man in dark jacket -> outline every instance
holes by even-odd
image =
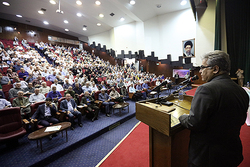
[[[46,103],[42,104],[38,107],[36,111],[31,118],[31,122],[34,122],[34,119],[38,119],[38,124],[43,126],[46,127],[50,125],[50,123],[57,124],[55,123],[59,123],[59,120],[55,118],[56,113],[57,111],[55,107],[52,103],[52,99],[50,98],[46,98]]]
[[[229,55],[221,51],[213,51],[204,55],[200,71],[202,78],[202,80],[208,82],[200,86],[199,86],[192,101],[191,107],[189,115],[183,115],[179,117],[181,124],[185,127],[191,130],[189,148],[189,166],[192,167],[227,167],[225,166],[236,167],[243,161],[242,150],[242,144],[239,136],[241,127],[245,122],[249,102],[249,98],[246,92],[229,77],[230,67],[230,60]]]

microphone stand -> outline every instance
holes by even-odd
[[[168,106],[170,106],[174,104],[171,102],[165,101],[167,102],[161,102],[164,100],[173,95],[177,93],[181,90],[187,87],[190,83],[187,83],[187,84],[183,86],[177,90],[170,94],[166,97],[159,99],[159,104],[162,105],[160,104],[164,104]]]

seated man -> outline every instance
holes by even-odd
[[[3,85],[7,85],[11,84],[11,80],[6,76],[3,76],[1,72],[0,75],[0,84]]]
[[[33,82],[33,80],[37,79],[35,78],[34,78],[32,73],[29,73],[29,74],[28,78],[27,76],[25,80],[27,83],[32,82]]]
[[[68,79],[66,79],[64,84],[63,85],[63,89],[66,90],[72,85],[70,84]]]
[[[55,79],[54,82],[55,83],[51,85],[51,89],[53,86],[56,86],[56,90],[59,91],[64,91],[64,90],[61,84],[59,84],[57,79]]]
[[[20,107],[20,110],[22,119],[27,118],[25,119],[29,119],[31,110],[30,107],[30,105],[28,97],[24,97],[23,95],[24,95],[23,91],[18,91],[17,94],[18,94],[18,98],[15,98],[13,101],[13,107]]]
[[[109,100],[111,100],[110,96],[106,93],[105,92],[106,89],[101,89],[101,93],[99,93],[98,100],[99,100],[103,102],[102,105],[106,106],[105,107],[106,116],[109,117],[110,117],[110,109],[115,103],[111,101]]]
[[[53,90],[48,93],[46,98],[48,98],[48,97],[52,99],[53,101],[53,102],[57,103],[58,101],[62,96],[60,92],[58,91],[56,91],[56,86],[53,86],[52,89]]]
[[[24,79],[29,76],[29,73],[28,72],[23,69],[25,68],[21,68],[20,71],[22,71],[18,73],[19,78],[23,78]]]
[[[42,85],[39,89],[39,91],[40,93],[45,95],[45,94],[50,92],[51,88],[50,90],[50,87],[48,87],[46,82],[42,82]]]
[[[37,79],[33,80],[32,85],[33,83],[33,87],[38,88],[40,88],[42,83],[43,82],[42,77],[41,75],[38,75]]]
[[[5,99],[1,98],[0,99],[0,109],[2,109],[11,107],[11,103]]]
[[[25,96],[29,97],[32,93],[33,94],[35,89],[34,88],[31,82],[29,84],[28,82],[28,87],[26,88],[24,88]]]
[[[111,99],[112,100],[116,102],[124,102],[124,101],[120,94],[116,91],[114,87],[112,87],[109,95]]]
[[[89,92],[90,95],[92,95],[92,90],[89,83],[88,82],[85,84],[86,85],[82,87],[84,94],[86,91]]]
[[[86,91],[84,94],[84,98],[83,96],[80,103],[80,105],[84,105],[82,106],[86,107],[87,113],[87,117],[91,119],[92,121],[93,123],[93,121],[98,119],[99,109],[98,105],[97,107],[96,104],[94,102],[94,98],[91,96],[90,96],[89,92]]]
[[[79,97],[84,94],[83,90],[82,89],[79,84],[80,83],[76,83],[75,86],[75,88],[73,90],[75,91],[75,95],[78,100],[79,100]]]
[[[34,94],[31,94],[29,98],[30,103],[35,103],[43,101],[45,101],[46,98],[45,97],[43,94],[39,93],[39,88],[35,88]]]
[[[82,126],[81,120],[82,116],[82,115],[77,109],[77,105],[73,99],[72,98],[70,94],[66,94],[66,99],[62,101],[61,100],[60,106],[60,110],[62,110],[62,112],[65,112],[69,118],[69,120],[71,123],[71,129],[74,130],[74,117],[75,115],[78,119],[78,124],[81,128]],[[54,86],[53,88],[55,88]]]
[[[134,84],[131,84],[129,88],[129,93],[133,93],[132,100],[137,101],[141,98],[142,98],[143,94],[139,91],[138,91],[134,88]]]
[[[77,98],[75,97],[75,93],[72,87],[73,86],[69,86],[68,90],[66,91],[65,91],[64,95],[66,98],[66,94],[70,94],[71,96],[76,102],[77,104]]]
[[[13,98],[18,96],[18,91],[23,91],[23,89],[21,87],[21,83],[16,83],[16,86],[15,87],[10,89],[9,92],[9,99]]]
[[[50,123],[57,124],[55,123],[59,123],[59,120],[55,118],[56,113],[57,111],[55,107],[52,103],[52,99],[50,98],[46,98],[46,103],[44,104],[39,105],[39,106],[36,111],[31,118],[31,121],[33,124],[34,120],[34,119],[38,119],[38,124],[43,126],[46,127],[50,125]]]
[[[144,90],[139,82],[138,82],[136,86],[136,88],[137,92],[142,94],[143,98],[144,101],[147,97],[147,94],[145,88]]]
[[[104,89],[106,90],[107,88],[107,86],[106,86],[104,81],[101,81],[101,83],[98,87],[99,90]]]

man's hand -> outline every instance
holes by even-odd
[[[34,119],[31,119],[31,123],[34,123]]]
[[[78,111],[75,107],[74,111]]]
[[[26,108],[26,106],[21,106],[21,108]]]
[[[84,103],[84,107],[87,107],[86,103],[85,105]]]
[[[68,111],[67,110],[67,114],[70,114],[72,112]]]

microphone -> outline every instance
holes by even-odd
[[[161,88],[161,87],[166,85],[168,82],[167,81],[163,81],[161,84],[152,89],[152,91],[154,91]]]
[[[198,80],[200,78],[196,75],[194,75],[194,76],[190,78],[185,80],[186,81],[181,82],[180,85],[187,84],[185,83],[190,83],[195,80]]]

